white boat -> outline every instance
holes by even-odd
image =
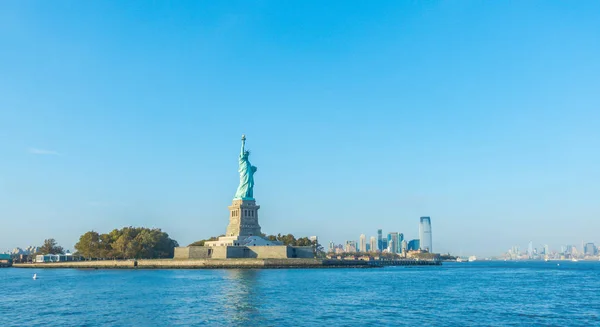
[[[477,260],[476,256],[470,256],[468,259],[469,262],[472,262]]]
[[[578,262],[578,259],[574,258],[573,257],[571,261],[574,262]]]
[[[463,260],[459,257],[457,257],[456,262],[463,262]]]
[[[33,276],[33,280],[36,280],[37,278],[37,274],[34,274]]]

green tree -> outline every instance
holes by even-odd
[[[289,245],[292,246],[296,245],[296,238],[291,234],[284,235],[278,234],[277,239],[277,240],[282,242],[284,246],[285,245]]]
[[[312,246],[313,244],[313,242],[307,237],[304,237],[297,239],[294,245],[299,246]]]
[[[324,247],[315,240],[311,242],[313,247],[313,251],[316,258],[325,258],[326,254]]]
[[[78,242],[74,247],[78,251],[79,255],[89,259],[94,258],[98,258],[101,253],[101,241],[100,236],[96,231],[91,231],[86,233],[81,236]]]
[[[109,234],[101,234],[100,237],[100,244],[99,249],[98,258],[115,258],[116,256],[113,250],[111,245],[112,239]]]
[[[64,249],[60,246],[58,246],[57,242],[52,238],[44,240],[44,244],[40,247],[39,252],[41,254],[64,254]]]
[[[211,241],[215,241],[219,239],[218,238],[223,236],[225,235],[221,235],[217,237],[211,237],[208,239],[200,240],[192,243],[187,246],[204,246],[205,242]]]
[[[118,258],[122,259],[137,258],[168,258],[173,257],[175,247],[179,246],[177,242],[171,239],[167,233],[163,232],[159,229],[152,229],[140,227],[125,227],[119,230],[115,229],[107,234],[103,234],[99,235],[95,232],[88,232],[81,236],[76,248],[81,254],[86,253],[88,257],[101,258]]]

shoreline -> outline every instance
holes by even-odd
[[[40,263],[17,263],[13,264],[13,268],[38,269],[154,269],[276,269],[299,268],[378,268],[388,265],[377,261],[349,260],[311,259],[301,259],[189,259],[185,260],[161,259],[119,260],[83,261]],[[439,263],[426,261],[404,261],[402,262],[396,262],[395,266],[433,266],[440,265]]]

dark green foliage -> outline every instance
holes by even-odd
[[[107,234],[99,234],[93,231],[88,232],[82,235],[75,247],[79,254],[87,258],[118,258],[122,259],[133,258],[143,259],[166,258],[173,258],[174,248],[178,246],[178,243],[170,238],[167,233],[161,231],[161,229],[152,229],[140,227],[126,227],[119,230],[116,229]]]
[[[211,237],[208,239],[200,240],[192,243],[187,246],[204,246],[205,242],[210,241],[215,241],[219,239],[217,238],[225,235],[221,235],[217,237]]]
[[[283,245],[296,246],[312,246],[315,256],[319,258],[324,258],[326,254],[323,247],[315,241],[311,241],[308,237],[302,237],[297,239],[294,235],[290,234],[284,235],[279,234],[277,235],[268,235],[263,233],[261,235],[262,237],[271,241],[279,241],[283,243]],[[189,244],[189,246],[204,246],[205,242],[210,241],[214,241],[218,239],[218,237],[210,237],[212,238],[197,241],[193,243]],[[225,236],[221,235],[219,236]]]
[[[39,248],[38,254],[64,254],[64,249],[60,246],[58,246],[56,241],[52,238],[44,240],[44,244]]]

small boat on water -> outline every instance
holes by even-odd
[[[578,262],[578,259],[574,258],[573,257],[571,261],[574,262]]]
[[[468,259],[469,262],[472,262],[477,260],[476,256],[470,256]]]
[[[37,278],[37,274],[34,274],[33,276],[33,280],[36,280]]]

